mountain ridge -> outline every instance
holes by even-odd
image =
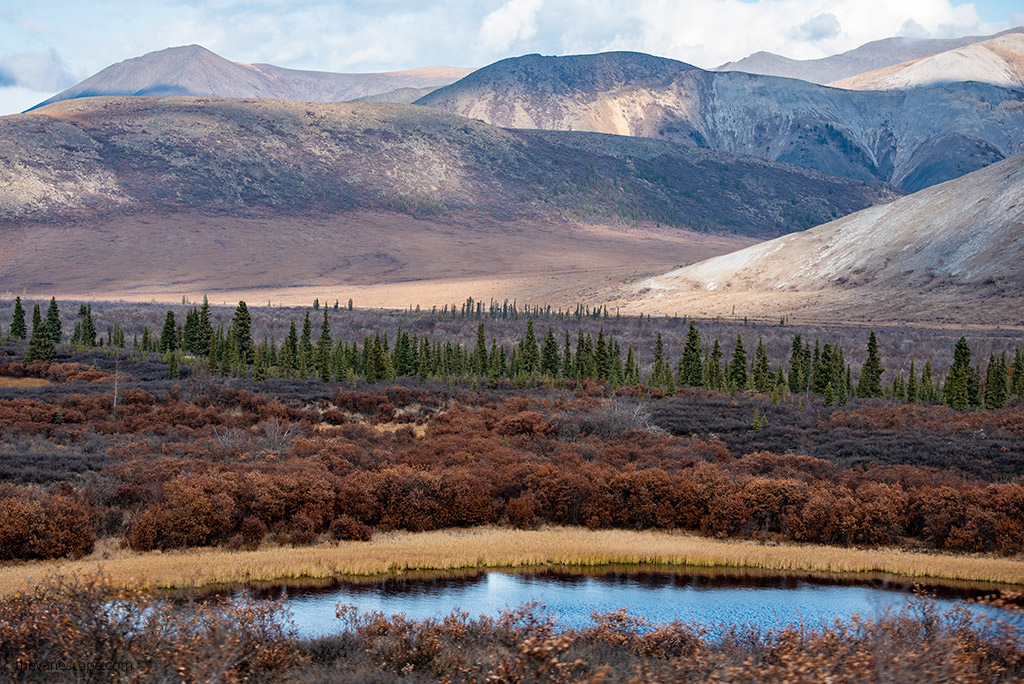
[[[289,69],[268,64],[247,64],[230,61],[201,46],[193,44],[165,49],[115,63],[75,85],[38,104],[34,109],[68,99],[97,96],[198,96],[211,97],[266,98],[317,102],[346,101],[379,94],[400,88],[422,88],[446,85],[474,71],[466,68],[431,66],[391,72],[349,74]]]

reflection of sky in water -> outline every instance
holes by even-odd
[[[558,617],[559,626],[574,627],[589,624],[592,611],[609,612],[625,607],[631,615],[640,616],[655,624],[678,620],[709,625],[755,623],[768,628],[802,622],[810,627],[859,614],[865,618],[902,607],[908,596],[905,590],[863,585],[841,586],[789,580],[782,586],[716,586],[716,580],[666,577],[653,581],[648,576],[643,582],[622,574],[613,578],[577,577],[572,578],[492,572],[475,579],[418,581],[413,580],[367,586],[343,585],[325,592],[292,593],[286,601],[300,634],[313,635],[339,630],[341,624],[334,618],[336,604],[356,605],[361,612],[378,611],[388,614],[403,613],[411,619],[445,616],[457,608],[473,617],[481,615],[497,616],[504,609],[515,608],[529,601],[539,601]],[[960,602],[954,598],[936,599],[942,611]]]

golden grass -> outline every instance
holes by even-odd
[[[4,377],[0,377],[0,388],[32,388],[46,386],[53,384],[49,379],[26,377],[22,378]]]
[[[31,582],[59,569],[62,573],[91,573],[102,569],[115,584],[134,587],[187,588],[218,584],[293,580],[304,578],[328,578],[340,575],[365,576],[411,571],[499,568],[552,565],[581,568],[613,564],[745,568],[755,568],[781,572],[882,573],[931,580],[957,580],[1022,585],[1024,581],[1024,561],[1017,559],[915,552],[890,549],[868,550],[812,545],[768,545],[745,541],[717,540],[688,534],[653,531],[596,530],[558,527],[532,531],[487,527],[462,530],[447,530],[418,533],[398,532],[378,535],[372,542],[347,542],[306,547],[275,547],[246,552],[207,548],[170,552],[138,553],[116,548],[112,539],[100,544],[92,556],[70,562],[34,562],[0,567],[0,596],[19,592]]]

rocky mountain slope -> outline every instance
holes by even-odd
[[[266,64],[246,64],[229,61],[198,45],[190,45],[157,51],[112,65],[37,106],[80,97],[125,95],[146,96],[198,96],[244,98],[272,98],[298,101],[321,102],[347,101],[403,88],[434,88],[449,84],[470,73],[472,69],[452,67],[426,67],[404,71],[358,74],[348,74],[288,69]]]
[[[813,83],[826,84],[867,72],[915,60],[991,39],[1008,33],[1024,31],[1024,27],[1017,27],[1005,32],[988,36],[971,36],[947,39],[927,39],[895,37],[870,42],[849,51],[824,58],[811,60],[796,60],[768,52],[757,52],[743,59],[716,67],[715,71],[738,71],[755,74],[795,78]]]
[[[592,131],[655,138],[700,147],[792,163],[851,179],[885,181],[910,192],[965,174],[1020,151],[1024,142],[1024,92],[976,83],[952,84],[934,88],[884,92],[845,91],[795,80],[733,72],[707,72],[680,62],[634,53],[606,53],[565,57],[528,56],[500,61],[419,99],[417,103],[505,127]]]
[[[186,98],[92,98],[61,102],[27,114],[0,118],[0,142],[7,152],[0,161],[0,220],[19,218],[59,219],[66,215],[193,209],[241,214],[308,211],[329,212],[361,207],[392,209],[416,215],[439,215],[451,210],[485,211],[496,217],[537,216],[565,218],[586,217],[631,223],[650,220],[675,226],[764,237],[804,228],[893,197],[886,187],[852,182],[790,166],[692,149],[664,142],[602,135],[505,130],[423,107],[372,103],[316,104],[275,101]]]
[[[832,83],[834,87],[858,90],[888,90],[925,87],[951,83],[972,81],[1016,89],[1024,89],[1024,33],[1008,33],[996,38],[915,60],[858,75]]]
[[[623,300],[645,311],[681,311],[711,315],[731,313],[734,307],[743,315],[780,315],[788,313],[817,317],[871,320],[914,320],[965,323],[1024,324],[1024,167],[1024,155],[1019,155],[956,180],[918,192],[887,205],[874,207],[798,234],[786,236],[639,282],[628,288]]]
[[[180,301],[181,297],[304,303],[353,297],[360,306],[425,306],[492,297],[567,306],[591,299],[595,291],[749,245],[759,238],[803,228],[894,197],[885,185],[846,181],[793,166],[692,149],[660,141],[586,133],[506,130],[423,107],[374,103],[305,104],[275,100],[128,97],[74,99],[0,121],[0,291],[52,296]]]

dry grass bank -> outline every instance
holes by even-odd
[[[58,568],[66,573],[105,571],[116,584],[147,587],[195,587],[223,583],[323,578],[339,575],[369,575],[416,570],[438,570],[556,565],[586,567],[614,564],[651,564],[763,569],[781,571],[851,573],[887,573],[914,578],[1024,584],[1024,561],[1005,558],[882,550],[866,550],[810,545],[764,545],[751,542],[715,540],[694,535],[653,531],[591,530],[576,528],[551,528],[533,531],[498,528],[476,528],[415,533],[399,532],[380,535],[371,542],[347,542],[299,548],[281,547],[244,551],[197,549],[179,552],[138,553],[114,548],[112,543],[100,544],[92,556],[73,562],[36,562],[0,567],[0,595],[9,595]]]

